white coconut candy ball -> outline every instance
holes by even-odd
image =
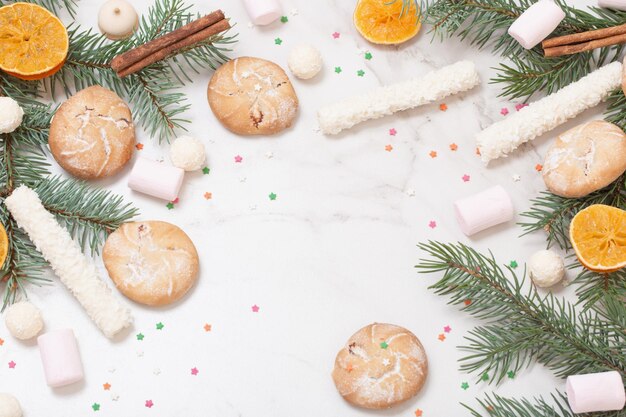
[[[9,133],[13,132],[21,125],[24,113],[23,110],[18,103],[14,99],[7,97],[0,97],[0,134]]]
[[[22,417],[22,412],[21,407],[17,399],[13,396],[9,394],[5,393],[0,393],[0,417]]]
[[[560,282],[563,278],[565,274],[565,271],[563,259],[556,252],[549,250],[541,250],[531,256],[528,262],[528,266],[531,278],[536,286],[544,288],[550,287]]]
[[[312,78],[319,73],[322,67],[323,61],[319,50],[312,46],[307,44],[300,44],[292,50],[288,58],[288,66],[292,73],[297,77],[303,79],[308,79]]]
[[[206,159],[206,155],[204,146],[201,141],[195,138],[187,136],[181,136],[174,141],[171,145],[170,152],[170,158],[173,165],[186,171],[193,171],[201,169],[205,163]]]
[[[31,303],[27,301],[23,301],[14,304],[7,309],[5,313],[5,324],[11,335],[18,339],[23,340],[31,339],[39,334],[43,328],[44,323],[39,309]]]
[[[109,0],[101,6],[98,16],[98,24],[101,31],[107,38],[114,40],[124,39],[130,37],[134,32],[138,25],[138,17],[137,13],[131,4],[125,0]]]

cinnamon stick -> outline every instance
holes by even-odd
[[[556,57],[565,55],[569,55],[608,46],[626,43],[626,33],[614,36],[571,45],[558,46],[544,49],[544,56],[549,57]]]
[[[214,35],[229,29],[231,27],[228,20],[224,19],[205,29],[195,33],[185,38],[164,48],[157,50],[144,58],[118,71],[117,74],[120,78],[133,74],[150,65],[166,58],[177,51],[191,46],[197,43],[201,42]]]
[[[573,34],[548,39],[542,42],[542,47],[545,49],[563,45],[575,44],[592,40],[608,38],[623,34],[626,34],[626,23],[618,26]]]
[[[225,18],[224,14],[220,9],[191,22],[165,35],[155,39],[129,51],[115,57],[111,62],[111,68],[117,72],[119,72],[128,67],[144,59],[155,52],[185,39],[198,32],[206,29]]]

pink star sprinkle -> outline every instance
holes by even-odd
[[[394,136],[398,133],[397,132],[395,128],[391,128],[390,130],[389,128],[389,135]]]
[[[240,155],[237,155],[234,157],[235,163],[241,163],[243,159]]]
[[[252,312],[257,313],[259,312],[260,308],[260,307],[255,304],[251,307],[252,311]]]
[[[466,174],[464,176],[463,174],[462,180],[465,182],[469,182],[470,180],[470,176]]]
[[[509,112],[507,108],[503,108],[500,110],[500,114],[504,116],[506,116]]]
[[[199,372],[199,370],[195,367],[191,369],[191,374],[195,376],[197,376]]]
[[[145,405],[145,407],[150,408],[152,408],[154,404],[152,400],[146,400]]]
[[[529,105],[525,103],[518,103],[520,104],[516,104],[515,107],[516,111],[520,111],[523,108]]]
[[[174,204],[178,204],[179,202],[179,198],[177,197],[176,199],[171,202]]]
[[[340,33],[338,32],[334,32],[332,35],[332,36],[334,39],[338,39],[340,37]]]
[[[428,228],[429,226],[432,230],[433,229],[437,227],[437,225],[436,221],[432,220],[429,223]]]
[[[8,362],[8,365],[10,369],[14,369],[16,365],[16,363],[15,362],[11,360],[12,361]]]
[[[446,333],[450,333],[451,331],[451,327],[448,325],[447,324],[444,328],[444,332]]]

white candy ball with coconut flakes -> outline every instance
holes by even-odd
[[[301,79],[310,79],[316,76],[322,68],[323,61],[319,50],[312,46],[307,44],[299,44],[291,52],[288,59],[288,65],[291,72],[297,77]]]
[[[7,97],[0,97],[0,134],[10,133],[16,130],[21,125],[24,113],[23,110],[18,103],[14,99]]]
[[[201,169],[204,165],[206,160],[206,155],[204,146],[200,140],[189,136],[181,136],[172,143],[170,150],[170,158],[173,165],[186,171],[193,171]]]
[[[38,335],[43,328],[44,323],[39,309],[31,303],[27,301],[23,301],[14,304],[7,308],[5,312],[5,324],[11,335],[20,340],[28,340]]]
[[[562,281],[565,274],[564,262],[561,256],[551,250],[542,250],[533,254],[528,261],[528,267],[530,276],[534,284],[539,287],[544,288],[550,287]]]
[[[5,393],[0,393],[0,417],[22,417],[22,410],[20,405],[17,399],[12,395]]]

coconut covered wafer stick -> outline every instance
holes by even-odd
[[[431,72],[421,77],[404,82],[378,88],[368,93],[346,99],[322,108],[318,113],[318,119],[322,132],[326,134],[336,134],[357,124],[368,120],[380,118],[401,111],[413,108],[440,100],[448,96],[469,90],[479,84],[480,80],[474,64],[469,61],[461,61]]]
[[[11,195],[5,199],[4,203],[17,223],[26,233],[63,283],[78,300],[89,316],[107,338],[112,338],[119,332],[130,325],[132,321],[130,311],[119,303],[105,283],[101,280],[94,264],[82,252],[79,246],[71,237],[67,230],[60,225],[51,213],[44,208],[36,192],[25,186],[19,186]]]
[[[483,162],[487,163],[491,160],[506,156],[522,144],[535,138],[555,128],[606,99],[610,92],[621,86],[622,70],[622,63],[614,62],[595,71],[556,92],[533,103],[501,121],[493,124],[476,135],[476,140]]]

